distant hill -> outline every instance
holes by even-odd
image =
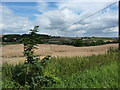
[[[118,42],[118,38],[116,37],[68,37],[54,36],[43,34],[37,34],[36,38],[38,38],[38,39],[37,43],[40,44],[54,44],[69,45],[76,45],[75,42],[78,43],[79,46],[80,42],[84,43],[82,44],[86,46],[96,45],[108,43],[116,43]],[[28,38],[31,36],[28,34],[21,34],[23,35],[17,34],[8,34],[6,35],[0,35],[0,38],[4,44],[7,43],[7,44],[10,43],[12,44],[17,43],[22,43],[22,38]]]

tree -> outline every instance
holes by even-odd
[[[26,63],[28,63],[32,64],[40,58],[37,58],[36,55],[34,55],[34,49],[37,49],[36,45],[37,47],[37,36],[36,38],[37,34],[38,31],[36,30],[40,27],[39,26],[35,26],[34,29],[30,29],[29,37],[23,38],[22,41],[24,45],[24,56],[25,56],[27,60],[26,59]]]
[[[53,82],[53,79],[52,78],[48,76],[44,76],[43,71],[45,67],[47,64],[47,62],[45,61],[49,60],[50,56],[47,56],[41,60],[36,56],[38,55],[34,55],[34,49],[37,49],[37,42],[39,38],[37,38],[38,34],[37,34],[39,26],[36,26],[32,29],[30,29],[29,37],[26,37],[22,39],[22,41],[24,45],[24,56],[26,57],[26,61],[24,65],[19,68],[19,65],[18,68],[17,68],[13,71],[18,74],[13,74],[16,76],[14,76],[16,81],[20,83],[20,85],[21,85],[25,86],[26,82],[31,88],[37,87],[40,87],[50,85],[48,84]],[[24,78],[19,78],[22,77]]]
[[[83,41],[80,39],[76,39],[73,43],[74,46],[79,46],[77,47],[82,46],[83,46]]]
[[[96,45],[102,45],[106,43],[102,40],[98,40],[97,42],[96,40]]]

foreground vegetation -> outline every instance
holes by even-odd
[[[23,63],[15,65],[4,63],[2,67],[2,88],[115,88],[119,87],[118,84],[118,50],[116,49],[110,48],[108,52],[109,53],[107,53],[103,55],[96,55],[98,56],[93,55],[88,57],[68,57],[64,58],[60,57],[56,58],[51,58],[50,60],[50,56],[47,56],[41,60],[40,59],[37,55],[34,54],[34,50],[37,49],[37,41],[38,41],[36,37],[37,35],[37,30],[39,27],[40,26],[35,26],[34,29],[30,29],[29,37],[26,37],[22,39],[22,42],[24,46],[24,51],[23,53],[26,58],[26,61]]]
[[[53,87],[71,88],[114,88],[118,87],[118,64],[117,66],[118,54],[116,53],[111,53],[102,55],[95,56],[83,57],[65,58],[53,58],[51,62],[46,69],[45,73],[46,72],[50,72],[49,73],[54,75],[58,77],[60,80],[61,81],[60,84],[54,85]]]
[[[119,84],[118,83],[118,78],[119,80],[118,73],[118,53],[114,52],[110,53],[108,53],[103,55],[99,55],[95,56],[95,55],[87,57],[76,57],[56,58],[52,58],[47,62],[47,66],[44,69],[42,73],[43,76],[48,77],[49,77],[49,80],[46,80],[50,83],[45,85],[46,81],[43,79],[45,78],[39,78],[43,84],[40,84],[40,82],[34,82],[35,86],[38,87],[61,88],[117,88]],[[19,81],[23,80],[19,72],[21,72],[20,71],[25,73],[24,69],[22,69],[24,65],[24,64],[13,65],[7,64],[3,64],[2,73],[3,73],[2,77],[3,81],[3,88],[27,88],[31,87],[27,83],[23,85],[21,85]],[[24,73],[23,77],[25,75]],[[39,76],[41,76],[40,74]],[[24,71],[21,71],[22,70]],[[43,86],[40,86],[41,85]]]

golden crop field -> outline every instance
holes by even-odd
[[[35,52],[38,56],[39,54],[41,58],[47,55],[51,55],[53,57],[66,57],[81,56],[88,56],[93,55],[104,54],[110,46],[111,47],[118,47],[118,44],[109,44],[97,46],[81,47],[77,47],[65,45],[56,45],[50,44],[52,45],[48,44],[39,44],[38,47],[37,51],[36,49]],[[22,62],[26,59],[23,56],[23,46],[22,44],[18,44],[16,45],[5,45],[0,47],[1,49],[2,47],[2,59],[3,63],[5,62],[15,64],[21,62]]]

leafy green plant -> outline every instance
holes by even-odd
[[[36,55],[34,55],[34,50],[37,49],[37,31],[38,33],[37,28],[38,30],[39,26],[35,26],[34,29],[30,29],[29,37],[23,38],[22,41],[24,45],[24,53],[23,51],[25,58],[26,56],[26,62],[24,64],[20,64],[16,65],[12,71],[12,77],[14,81],[18,83],[22,86],[32,87],[32,88],[36,87],[40,87],[47,86],[52,82],[53,82],[52,78],[47,76],[44,76],[44,75],[43,71],[45,67],[47,64],[47,59],[48,61],[50,56],[46,56],[44,59],[40,60],[40,58]]]
[[[53,77],[49,75],[44,74],[44,68],[45,68],[50,57],[49,55],[44,58],[41,61],[40,58],[36,55],[34,54],[34,50],[37,49],[37,40],[38,42],[37,35],[38,30],[37,32],[37,30],[39,26],[35,26],[34,29],[30,29],[29,37],[24,38],[23,37],[22,42],[24,46],[24,53],[23,51],[25,58],[26,56],[26,59],[25,63],[20,63],[14,66],[14,65],[3,64],[5,65],[2,68],[4,77],[3,80],[3,87],[6,88],[33,88],[38,87],[36,88],[40,87],[39,88],[48,86],[53,84],[54,82],[55,84],[55,81]],[[4,79],[5,78],[7,79]]]
[[[29,37],[23,38],[22,41],[24,45],[24,55],[26,58],[27,59],[26,62],[27,63],[33,64],[36,60],[37,62],[39,58],[36,58],[36,55],[34,55],[34,49],[37,49],[36,45],[37,47],[37,36],[36,38],[37,34],[38,31],[36,30],[40,27],[39,26],[35,26],[33,30],[31,28],[30,30]]]

